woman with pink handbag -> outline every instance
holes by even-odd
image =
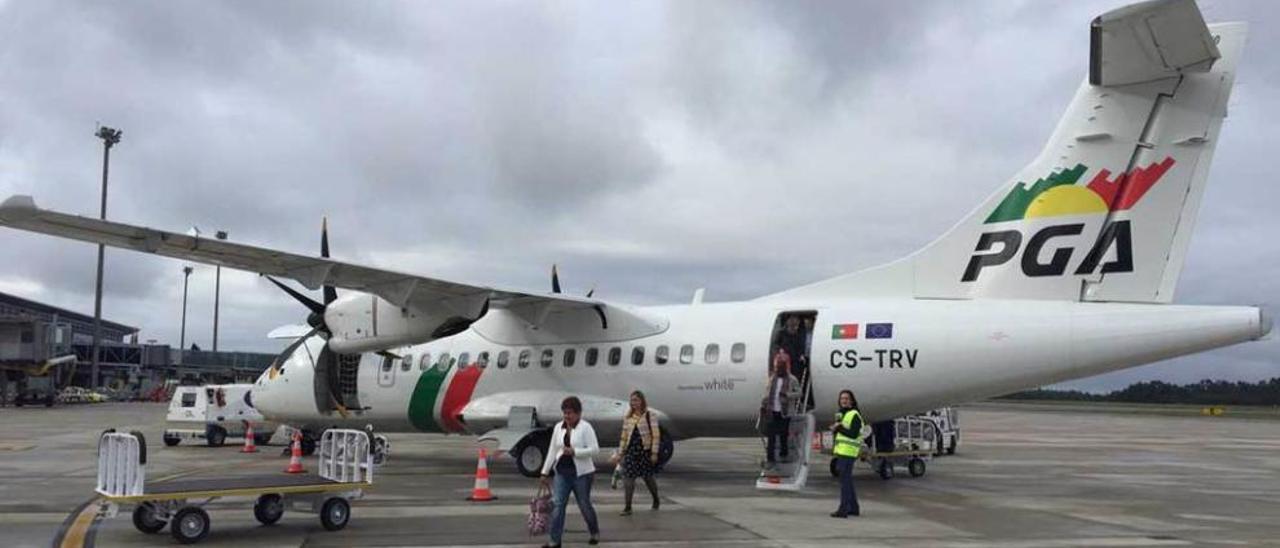
[[[572,493],[586,522],[590,536],[588,544],[595,545],[599,543],[599,530],[596,513],[590,498],[595,469],[592,459],[599,451],[598,439],[590,423],[582,419],[582,403],[577,397],[569,396],[562,401],[561,409],[564,419],[553,428],[550,446],[542,468],[541,489],[550,486],[552,495],[552,512],[548,529],[549,541],[543,548],[557,548],[561,546],[568,496]],[[551,474],[554,469],[554,483]]]

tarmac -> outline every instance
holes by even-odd
[[[593,497],[601,519],[602,545],[611,546],[904,546],[1101,546],[1280,545],[1280,419],[1139,414],[1082,407],[984,404],[961,408],[962,440],[957,455],[930,460],[924,477],[882,480],[861,463],[855,477],[863,516],[847,519],[830,519],[839,488],[820,460],[803,493],[761,492],[753,487],[761,443],[752,439],[703,439],[678,442],[673,461],[659,477],[662,508],[653,512],[641,486],[634,515],[621,517],[622,492],[610,489],[605,474],[597,479]],[[218,449],[189,443],[167,449],[160,444],[165,404],[112,403],[52,408],[0,408],[0,546],[161,546],[175,543],[167,533],[147,535],[134,530],[126,507],[114,518],[99,517],[94,498],[96,434],[109,427],[139,430],[150,440],[147,479],[229,477],[255,472],[278,473],[288,464],[278,444],[254,454],[239,454],[238,440]],[[508,457],[490,458],[491,485],[499,501],[469,503],[477,461],[475,440],[458,436],[393,434],[391,462],[377,471],[375,488],[353,505],[351,524],[340,532],[325,532],[315,515],[289,511],[277,525],[263,528],[252,517],[250,500],[219,500],[208,505],[213,529],[203,546],[539,546],[546,538],[526,535],[525,518],[535,482],[519,475]],[[586,545],[585,527],[575,508],[569,515],[565,545]]]

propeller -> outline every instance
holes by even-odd
[[[327,259],[330,257],[328,236],[327,229],[327,217],[322,217],[321,247],[321,257]],[[337,299],[336,289],[332,286],[326,284],[323,288],[324,304],[328,305]]]
[[[333,335],[324,321],[324,314],[326,307],[337,299],[337,293],[335,287],[328,285],[323,285],[323,304],[293,289],[271,276],[264,276],[270,281],[306,307],[310,312],[306,322],[315,329],[323,332],[327,335]],[[327,227],[327,217],[323,217],[320,244],[320,256],[326,259],[330,257],[329,243]]]
[[[553,263],[551,273],[552,293],[557,294],[562,293],[561,285],[559,279],[557,265]],[[602,305],[597,304],[592,307],[600,318],[602,329],[608,329],[608,321]],[[592,298],[596,289],[593,287],[584,295],[588,298]],[[487,312],[488,304],[486,301],[485,309]]]

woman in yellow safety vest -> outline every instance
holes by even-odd
[[[839,407],[838,420],[830,425],[830,429],[834,434],[834,443],[833,452],[835,456],[841,490],[839,510],[829,515],[836,518],[846,518],[851,515],[860,516],[860,510],[852,478],[853,466],[860,452],[860,440],[863,421],[858,410],[857,401],[852,391],[846,389],[840,392],[838,400]]]

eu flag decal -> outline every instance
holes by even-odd
[[[893,337],[893,323],[868,323],[865,327],[865,337],[868,339],[889,339]]]

